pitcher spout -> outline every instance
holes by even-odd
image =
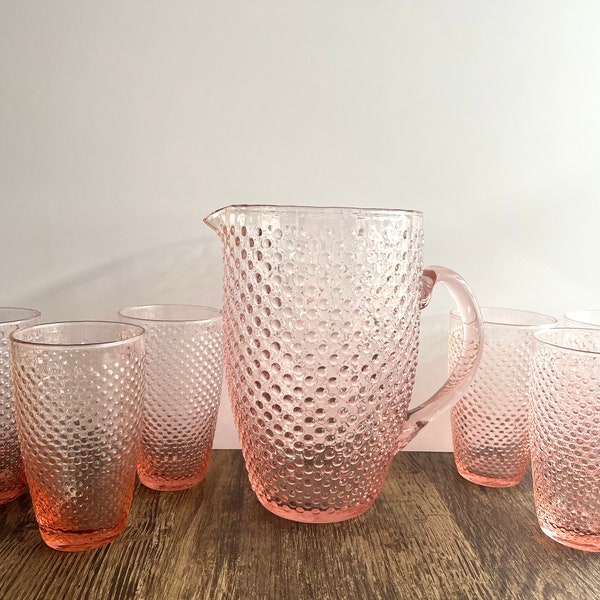
[[[220,234],[223,228],[226,224],[227,207],[223,207],[214,211],[204,218],[204,223],[206,223],[212,230],[218,234]]]

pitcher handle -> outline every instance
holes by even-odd
[[[404,429],[402,433],[398,450],[402,449],[408,443],[431,421],[455,403],[471,382],[483,351],[483,324],[480,311],[472,291],[459,274],[445,267],[439,266],[428,266],[423,270],[420,309],[424,308],[429,304],[434,286],[439,282],[445,286],[457,305],[463,328],[463,342],[458,361],[446,381],[433,396],[418,406],[409,410]]]

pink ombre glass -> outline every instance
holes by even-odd
[[[473,381],[451,410],[451,425],[455,464],[461,476],[476,484],[491,487],[510,487],[519,484],[527,469],[529,458],[527,402],[527,387],[529,363],[533,346],[533,334],[540,329],[552,326],[557,322],[554,317],[529,311],[501,308],[481,307],[484,324],[484,346],[483,355]],[[459,358],[462,345],[462,326],[459,314],[452,312],[449,336],[449,365],[451,369]]]
[[[222,389],[222,374],[223,370],[221,310],[195,305],[163,304],[124,308],[119,313],[121,320],[142,326],[146,332],[146,385],[143,430],[137,469],[140,482],[153,489],[173,491],[187,489],[201,482],[205,476],[209,466]]]
[[[11,501],[25,493],[27,485],[20,451],[14,412],[13,397],[10,374],[10,351],[9,336],[13,331],[39,322],[40,312],[32,309],[1,307],[0,312],[0,505]]]
[[[536,333],[530,377],[530,438],[533,482],[537,517],[542,531],[557,542],[582,550],[600,551],[600,329],[557,328]]]
[[[144,359],[144,329],[131,324],[91,321],[36,325],[11,333],[11,368],[17,426],[26,475],[41,536],[50,547],[66,551],[77,551],[95,548],[113,541],[125,528],[132,500],[143,411]]]
[[[449,407],[468,384],[479,359],[482,344],[480,311],[466,283],[454,272],[442,267],[423,268],[423,215],[418,211],[288,206],[245,206],[229,206],[208,216],[205,221],[218,233],[223,244],[224,288],[223,326],[226,375],[231,403],[251,484],[261,503],[273,513],[292,520],[317,523],[340,521],[366,512],[381,491],[394,455],[436,416]],[[421,309],[427,305],[435,283],[445,284],[459,306],[465,339],[456,368],[441,389],[428,401],[409,411],[417,361]]]

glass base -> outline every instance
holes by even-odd
[[[270,502],[258,496],[258,498],[261,504],[270,512],[285,519],[298,522],[320,524],[333,523],[347,520],[363,514],[371,507],[372,503],[344,509],[325,511],[317,509],[309,510],[284,506]]]
[[[563,545],[580,550],[592,552],[600,552],[600,534],[583,535],[569,532],[565,530],[558,530],[540,525],[542,532],[553,540]]]
[[[153,478],[138,474],[139,480],[144,486],[157,491],[181,491],[189,489],[201,483],[205,477],[205,472],[203,474],[186,479],[175,479],[175,480],[164,478]]]
[[[87,531],[79,532],[50,530],[40,526],[40,533],[43,540],[49,547],[60,551],[73,552],[83,551],[97,548],[113,542],[124,530],[126,523],[126,519],[115,527],[98,531]]]
[[[459,474],[465,479],[478,485],[487,487],[502,488],[513,487],[517,485],[522,481],[524,474],[520,474],[516,476],[504,478],[493,477],[489,477],[476,474],[463,470],[457,469]]]
[[[13,489],[7,490],[0,490],[0,505],[2,505],[12,501],[23,495],[27,490],[27,486],[24,482],[23,484]]]

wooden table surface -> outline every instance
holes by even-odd
[[[468,483],[455,473],[452,454],[401,452],[395,459],[384,490],[370,511],[350,521],[326,525],[300,524],[273,516],[257,502],[250,488],[239,450],[216,450],[205,482],[186,492],[157,492],[138,486],[126,531],[109,546],[81,553],[62,553],[46,547],[39,536],[28,495],[0,508],[0,599],[35,599],[188,599],[303,600],[403,598],[418,599],[600,599],[600,554],[577,551],[552,542],[540,530],[535,519],[530,474],[519,487],[501,490],[484,488]]]

